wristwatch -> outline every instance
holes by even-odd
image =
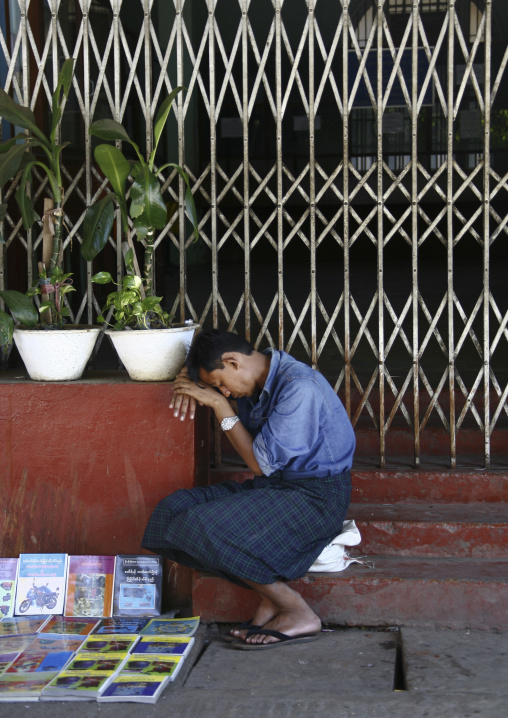
[[[227,431],[231,430],[240,419],[237,415],[232,417],[228,417],[224,418],[221,422],[221,428],[223,431]]]

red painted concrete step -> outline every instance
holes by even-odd
[[[356,504],[361,503],[376,503],[383,504],[404,503],[419,504],[482,503],[508,503],[508,468],[505,472],[465,470],[430,470],[360,469],[352,469],[352,502]],[[230,464],[210,472],[210,484],[228,480],[243,481],[254,476],[242,466]]]
[[[325,623],[353,625],[405,625],[479,628],[508,630],[508,472],[479,471],[353,470],[353,492],[349,516],[355,519],[362,534],[362,544],[350,550],[357,555],[367,555],[374,563],[374,568],[353,564],[344,572],[332,574],[309,574],[293,583]],[[207,621],[235,622],[251,619],[257,603],[255,594],[212,576],[195,574],[193,580],[193,611]],[[230,479],[244,480],[253,476],[240,467],[231,466],[212,473],[211,482]]]
[[[374,568],[352,564],[345,572],[330,574],[309,574],[291,584],[299,592],[318,614],[324,623],[343,625],[405,625],[508,630],[508,560],[495,559],[434,558],[373,556]],[[240,622],[251,618],[257,605],[256,594],[226,581],[209,575],[195,573],[193,580],[193,612],[207,622]]]
[[[469,504],[382,504],[352,504],[347,517],[355,519],[363,540],[352,552],[358,554],[380,554],[404,556],[445,557],[508,558],[508,512],[505,504]]]

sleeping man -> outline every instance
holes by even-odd
[[[211,408],[232,445],[255,476],[242,483],[231,481],[209,486],[178,490],[160,502],[149,520],[142,543],[144,547],[184,565],[219,576],[255,591],[261,602],[250,622],[232,630],[228,637],[236,648],[256,650],[314,640],[321,629],[320,619],[300,595],[287,582],[303,576],[327,544],[341,532],[349,504],[351,491],[350,471],[355,445],[353,429],[342,404],[330,385],[321,374],[281,351],[258,352],[244,339],[234,333],[213,330],[200,332],[190,350],[185,368],[175,381],[171,407],[176,418],[194,417],[196,403]],[[237,400],[238,414],[232,409],[229,399]]]

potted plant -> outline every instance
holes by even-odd
[[[128,142],[134,149],[138,160],[128,160],[119,148],[109,144],[100,144],[95,148],[94,156],[101,170],[110,183],[112,191],[87,210],[83,228],[82,254],[87,261],[93,260],[106,244],[113,225],[115,199],[119,207],[122,227],[128,249],[125,254],[126,273],[117,291],[110,293],[98,321],[109,324],[108,315],[112,314],[113,322],[107,331],[124,365],[132,379],[148,381],[172,380],[180,370],[197,325],[189,321],[181,325],[173,325],[172,318],[160,305],[162,298],[153,295],[153,256],[155,232],[166,227],[168,212],[162,196],[159,175],[167,167],[175,168],[186,184],[185,202],[187,213],[193,225],[195,238],[198,239],[198,221],[188,176],[180,166],[174,163],[167,163],[155,170],[155,154],[175,97],[184,87],[177,87],[164,100],[150,129],[153,136],[153,148],[148,159],[144,158],[138,147],[120,123],[110,119],[98,120],[91,125],[89,133],[104,140]],[[144,245],[143,273],[141,273],[132,241],[131,226],[136,230],[136,239]],[[114,282],[110,272],[99,272],[92,277],[92,282],[103,284]],[[132,176],[132,183],[127,195],[127,178]]]
[[[65,146],[57,143],[57,131],[72,82],[74,59],[70,58],[63,63],[52,99],[52,115],[50,131],[48,136],[39,127],[31,110],[16,103],[4,90],[0,88],[0,115],[5,120],[28,131],[30,135],[22,133],[0,145],[0,187],[20,174],[20,181],[15,197],[21,212],[24,228],[29,229],[40,218],[26,192],[26,183],[30,181],[34,166],[46,175],[52,198],[45,201],[44,217],[50,229],[49,262],[39,262],[38,278],[25,295],[15,290],[0,291],[0,295],[12,315],[0,311],[0,345],[6,345],[14,339],[31,379],[44,381],[76,379],[80,377],[92,352],[101,327],[78,327],[66,324],[69,311],[65,301],[66,295],[74,290],[70,273],[65,273],[61,267],[64,191],[62,186],[61,153]],[[37,311],[31,298],[39,294],[41,300]],[[2,204],[1,209],[3,219],[7,208]],[[37,157],[31,150],[37,150]],[[15,319],[20,325],[14,325]]]

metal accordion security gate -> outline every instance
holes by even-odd
[[[73,321],[92,324],[102,300],[90,279],[99,266],[79,259],[80,234],[85,210],[107,187],[93,160],[93,142],[87,131],[93,120],[110,116],[123,123],[149,153],[153,139],[145,130],[165,96],[179,84],[187,89],[176,99],[158,165],[173,160],[188,170],[200,219],[200,239],[196,244],[184,212],[184,186],[176,173],[163,172],[169,220],[156,241],[155,283],[174,316],[244,333],[256,347],[275,346],[320,369],[341,396],[356,428],[376,435],[379,464],[389,465],[401,432],[409,433],[412,465],[425,465],[436,436],[445,437],[449,467],[466,462],[472,445],[479,447],[483,467],[504,468],[508,454],[499,438],[508,422],[508,292],[506,287],[508,216],[508,9],[502,0],[40,0],[6,0],[0,19],[0,80],[8,93],[43,119],[60,65],[68,56],[76,59],[72,90],[61,127],[65,167],[66,261],[75,274],[76,291],[70,306]],[[42,238],[41,226],[25,232],[12,201],[17,184],[4,185],[1,200],[7,204],[0,247],[0,288],[19,288],[31,283]],[[122,276],[120,223],[116,224],[103,260]],[[42,203],[46,184],[34,173],[31,192]],[[2,122],[3,140],[16,131]]]

